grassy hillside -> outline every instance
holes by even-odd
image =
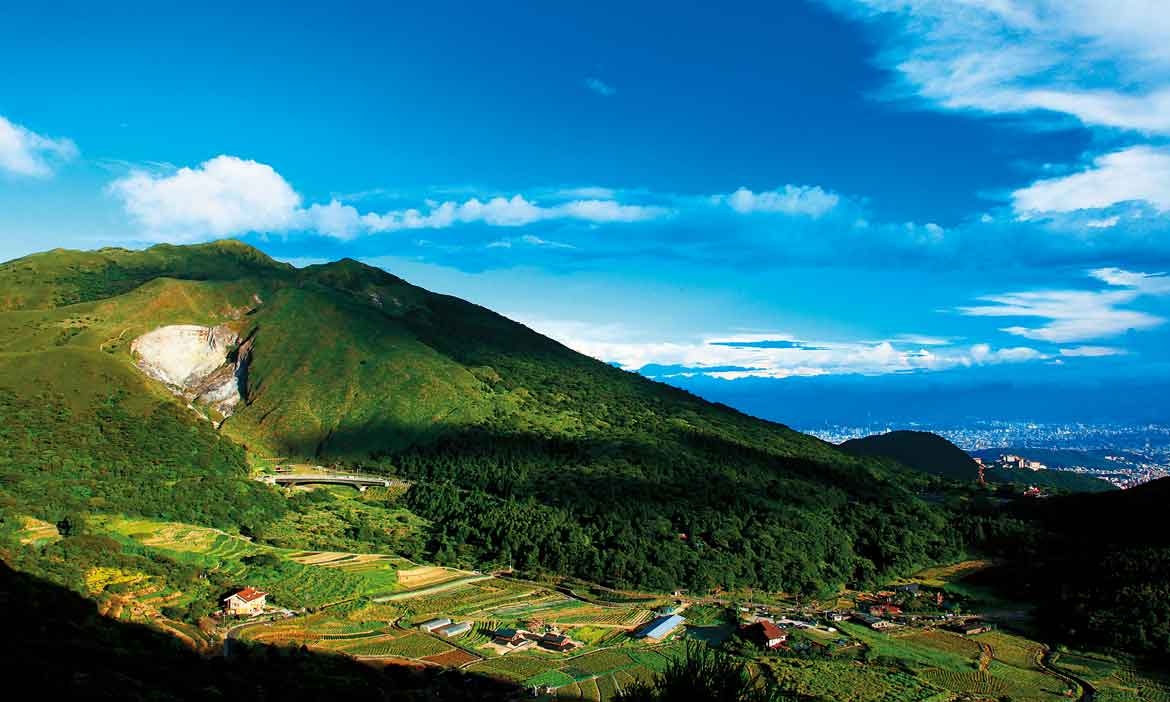
[[[573,575],[618,586],[664,589],[753,586],[810,592],[907,571],[955,554],[961,547],[940,511],[914,497],[924,482],[899,466],[846,455],[824,442],[590,359],[480,306],[423,290],[381,270],[350,260],[296,270],[235,241],[188,247],[158,246],[144,251],[50,252],[0,264],[0,387],[15,419],[7,427],[21,446],[6,456],[4,488],[15,509],[49,521],[68,513],[119,512],[235,528],[269,539],[286,532],[288,505],[268,499],[278,493],[246,480],[243,452],[218,454],[218,446],[243,446],[250,454],[364,466],[414,480],[404,503],[427,521],[424,556],[453,565],[503,566]],[[218,429],[135,369],[130,341],[163,324],[226,325],[253,342],[244,403]],[[197,508],[202,484],[219,486],[202,497],[221,503],[230,525],[211,507]],[[140,500],[125,486],[150,485]]]

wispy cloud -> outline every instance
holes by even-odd
[[[1161,274],[1137,273],[1114,268],[1092,270],[1088,274],[1111,287],[1101,290],[1044,290],[1006,293],[981,297],[980,301],[990,304],[958,308],[960,313],[968,316],[1038,318],[1048,321],[1039,326],[1011,326],[1000,329],[1006,333],[1034,340],[1056,343],[1065,343],[1114,337],[1132,330],[1138,331],[1155,328],[1166,322],[1164,318],[1126,306],[1143,295],[1170,295],[1170,279]]]
[[[1094,209],[1103,209],[1125,202],[1142,202],[1159,212],[1170,212],[1170,149],[1145,146],[1136,146],[1097,157],[1089,168],[1073,174],[1038,181],[1012,193],[1013,208],[1023,218]],[[1102,228],[1116,226],[1119,218],[1113,217],[1088,222],[1087,226]]]
[[[1170,16],[1159,3],[1136,0],[824,0],[832,7],[865,20],[880,18],[899,30],[894,37],[886,37],[880,60],[902,78],[904,93],[914,94],[943,109],[980,111],[991,113],[1023,113],[1043,111],[1071,116],[1086,125],[1164,134],[1170,133],[1170,32]]]
[[[42,178],[52,175],[54,168],[58,163],[71,160],[78,156],[78,150],[73,141],[63,138],[57,139],[44,136],[0,116],[0,171],[19,176]]]
[[[1059,355],[1066,357],[1102,357],[1124,355],[1128,353],[1125,349],[1115,347],[1083,345],[1079,346],[1059,349]]]
[[[841,201],[840,196],[816,186],[803,186],[787,185],[775,190],[755,192],[743,187],[728,195],[715,196],[716,202],[724,202],[732,209],[740,214],[763,213],[778,213],[816,217],[823,215],[834,209]]]
[[[928,347],[890,341],[880,342],[803,340],[782,334],[725,337],[715,336],[692,341],[630,341],[639,334],[618,325],[594,326],[577,322],[527,320],[528,325],[582,353],[654,377],[669,377],[673,375],[700,375],[727,380],[750,378],[779,378],[850,374],[879,375],[897,373],[940,371],[955,368],[1032,362],[1051,358],[1046,354],[1029,347],[993,348],[985,343],[962,346]]]
[[[616,93],[616,89],[611,85],[595,77],[590,77],[585,80],[584,84],[586,88],[599,95],[605,97],[611,97]]]

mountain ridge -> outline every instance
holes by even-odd
[[[167,325],[223,326],[251,344],[243,400],[225,422],[210,406],[191,405],[250,457],[274,456],[361,467],[413,481],[404,503],[430,522],[424,554],[446,564],[482,567],[511,564],[612,584],[666,589],[752,583],[778,590],[810,592],[919,567],[959,551],[940,514],[915,496],[923,481],[901,467],[848,456],[825,442],[591,359],[481,306],[421,289],[392,274],[350,259],[295,269],[237,241],[190,246],[39,254],[0,265],[0,332],[0,386],[21,401],[49,392],[48,403],[68,408],[76,423],[114,402],[125,418],[156,416],[160,432],[179,432],[170,410],[159,416],[157,406],[172,405],[199,421],[178,397],[134,367],[133,340]],[[246,527],[260,537],[281,507],[265,502]],[[121,494],[103,508],[164,511]],[[225,490],[242,468],[234,457],[217,469]],[[873,532],[875,523],[909,535],[898,541]],[[41,519],[60,519],[62,511],[30,506]],[[15,478],[30,496],[38,479],[18,474]],[[72,511],[92,509],[86,502],[62,495]],[[29,435],[21,440],[38,446],[51,437]],[[87,367],[102,380],[94,382],[79,375]],[[175,466],[178,456],[148,459]],[[92,475],[82,462],[71,474]]]

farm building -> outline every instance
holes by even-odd
[[[571,640],[568,636],[557,634],[547,633],[541,639],[540,644],[542,647],[557,651],[568,651],[575,647],[576,643]]]
[[[976,620],[971,620],[954,626],[952,630],[965,635],[973,635],[988,632],[992,630],[993,626],[987,622]]]
[[[495,631],[493,635],[493,643],[506,646],[517,646],[527,641],[524,633],[512,628],[500,628]]]
[[[267,593],[252,587],[248,586],[223,599],[225,613],[229,615],[244,616],[251,616],[261,613],[266,604]]]
[[[787,639],[787,633],[770,621],[761,620],[742,628],[743,635],[747,638],[766,648],[773,649],[782,645]]]
[[[432,632],[443,627],[445,627],[452,624],[452,620],[448,618],[436,618],[422,622],[418,625],[418,629],[428,632]]]
[[[675,614],[666,616],[662,616],[652,620],[634,635],[639,638],[647,638],[653,640],[661,640],[671,633],[679,626],[683,624],[685,620],[682,616]]]
[[[434,631],[436,633],[445,637],[449,638],[461,635],[471,630],[471,622],[462,622],[460,623],[455,623],[444,626]]]
[[[858,621],[875,630],[881,630],[896,627],[895,623],[869,614],[861,613],[857,613],[853,618]]]
[[[894,587],[895,592],[902,594],[910,594],[917,596],[920,591],[920,587],[918,583],[911,583],[900,585]]]

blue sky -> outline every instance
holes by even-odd
[[[1151,0],[821,0],[706,9],[649,3],[595,3],[579,8],[428,3],[411,6],[158,8],[155,4],[9,9],[0,32],[0,117],[0,259],[57,246],[92,248],[238,237],[298,264],[352,255],[418,283],[490,306],[591,355],[677,382],[781,388],[793,378],[908,376],[979,383],[1040,379],[1060,385],[1167,375],[1170,299],[1170,93],[1170,15]]]

